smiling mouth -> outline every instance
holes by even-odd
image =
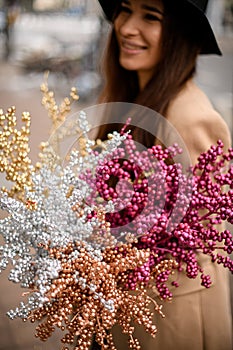
[[[139,45],[125,41],[122,41],[121,44],[121,48],[126,51],[134,53],[137,53],[138,52],[146,49],[146,47],[147,46]]]

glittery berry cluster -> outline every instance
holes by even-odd
[[[88,136],[89,128],[85,114],[81,111],[78,122],[82,137],[80,141],[81,149],[72,149],[64,165],[49,144],[44,145],[41,166],[30,173],[30,186],[24,187],[23,200],[14,199],[5,191],[0,192],[0,208],[9,213],[5,219],[0,220],[0,232],[5,242],[0,248],[0,268],[5,269],[11,262],[10,280],[28,289],[27,301],[8,313],[11,318],[19,317],[37,323],[36,336],[45,341],[52,335],[56,327],[65,333],[61,340],[63,350],[70,349],[88,350],[94,337],[102,349],[116,350],[111,332],[112,326],[119,324],[129,337],[129,347],[134,350],[140,350],[140,344],[134,337],[134,323],[144,326],[147,332],[155,337],[156,327],[152,321],[151,305],[163,316],[160,305],[147,294],[150,289],[162,299],[172,299],[171,286],[179,287],[174,272],[182,273],[192,280],[200,275],[202,285],[208,288],[211,284],[211,277],[205,274],[200,258],[204,253],[211,261],[222,265],[233,272],[233,264],[229,257],[233,249],[233,241],[230,231],[219,226],[225,222],[233,223],[233,167],[229,164],[233,158],[233,149],[225,155],[221,141],[199,157],[198,162],[194,168],[183,169],[182,162],[175,161],[177,155],[181,156],[182,152],[177,145],[165,149],[158,145],[148,149],[138,150],[130,134],[113,132],[104,144],[90,140]]]

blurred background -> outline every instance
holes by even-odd
[[[0,0],[0,108],[6,109],[14,104],[19,115],[24,111],[29,111],[32,115],[32,129],[31,133],[32,151],[32,157],[37,156],[37,146],[41,140],[47,140],[49,133],[49,122],[46,111],[41,105],[41,97],[40,86],[44,79],[44,72],[49,71],[48,87],[55,92],[58,103],[68,94],[72,86],[77,87],[80,100],[74,108],[78,109],[92,104],[95,100],[101,85],[101,77],[99,71],[99,61],[103,40],[108,29],[108,24],[104,21],[96,0]]]
[[[24,111],[28,111],[32,114],[31,137],[31,157],[33,161],[37,160],[39,142],[48,139],[51,124],[47,114],[41,103],[42,95],[39,87],[44,80],[44,72],[49,71],[48,85],[50,89],[54,91],[58,104],[68,95],[72,86],[77,87],[80,99],[73,107],[73,112],[94,105],[102,84],[102,79],[100,71],[101,60],[109,25],[104,19],[97,0],[0,0],[0,107],[4,110],[14,105],[18,116]],[[233,139],[233,0],[209,0],[208,10],[207,14],[216,34],[223,56],[201,56],[198,63],[197,81],[207,94],[216,108],[227,122]],[[7,310],[16,306],[19,301],[20,290],[10,284],[7,280],[7,270],[0,280],[0,350],[50,350],[59,348],[56,340],[43,344],[35,339],[33,334],[34,326],[17,321],[9,321],[5,314]],[[0,177],[0,188],[4,179]]]

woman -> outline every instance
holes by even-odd
[[[205,15],[208,0],[99,0],[105,14],[113,24],[104,63],[106,82],[99,102],[129,102],[139,104],[155,110],[165,117],[176,129],[183,139],[189,152],[192,163],[196,163],[198,155],[206,150],[219,139],[223,141],[226,149],[230,147],[230,136],[228,128],[221,117],[214,109],[207,97],[193,81],[198,54],[221,54],[213,32]],[[232,350],[230,303],[227,272],[218,266],[213,265],[208,259],[200,256],[200,262],[215,281],[210,289],[203,288],[200,284],[200,280],[190,280],[183,275],[179,276],[181,287],[173,291],[174,295],[172,303],[164,303],[163,311],[166,316],[163,320],[155,314],[155,323],[159,329],[155,340],[143,331],[140,327],[136,327],[135,335],[139,340],[143,350]],[[114,334],[115,343],[118,350],[124,350],[129,349],[125,336],[121,334],[120,329],[115,329]],[[156,142],[150,134],[146,136],[134,129],[133,133],[149,147]],[[109,124],[98,132],[103,140],[113,127]]]

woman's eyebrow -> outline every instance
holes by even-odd
[[[130,1],[128,0],[123,0],[121,3],[123,4],[130,5]]]
[[[149,11],[158,13],[162,15],[163,15],[163,12],[156,7],[145,4],[142,4],[142,9],[148,10]],[[123,0],[122,3],[123,4],[127,5],[131,5],[131,4],[130,0]]]
[[[158,13],[162,15],[163,15],[163,12],[156,7],[155,7],[148,5],[144,4],[143,3],[142,8],[149,11]]]

